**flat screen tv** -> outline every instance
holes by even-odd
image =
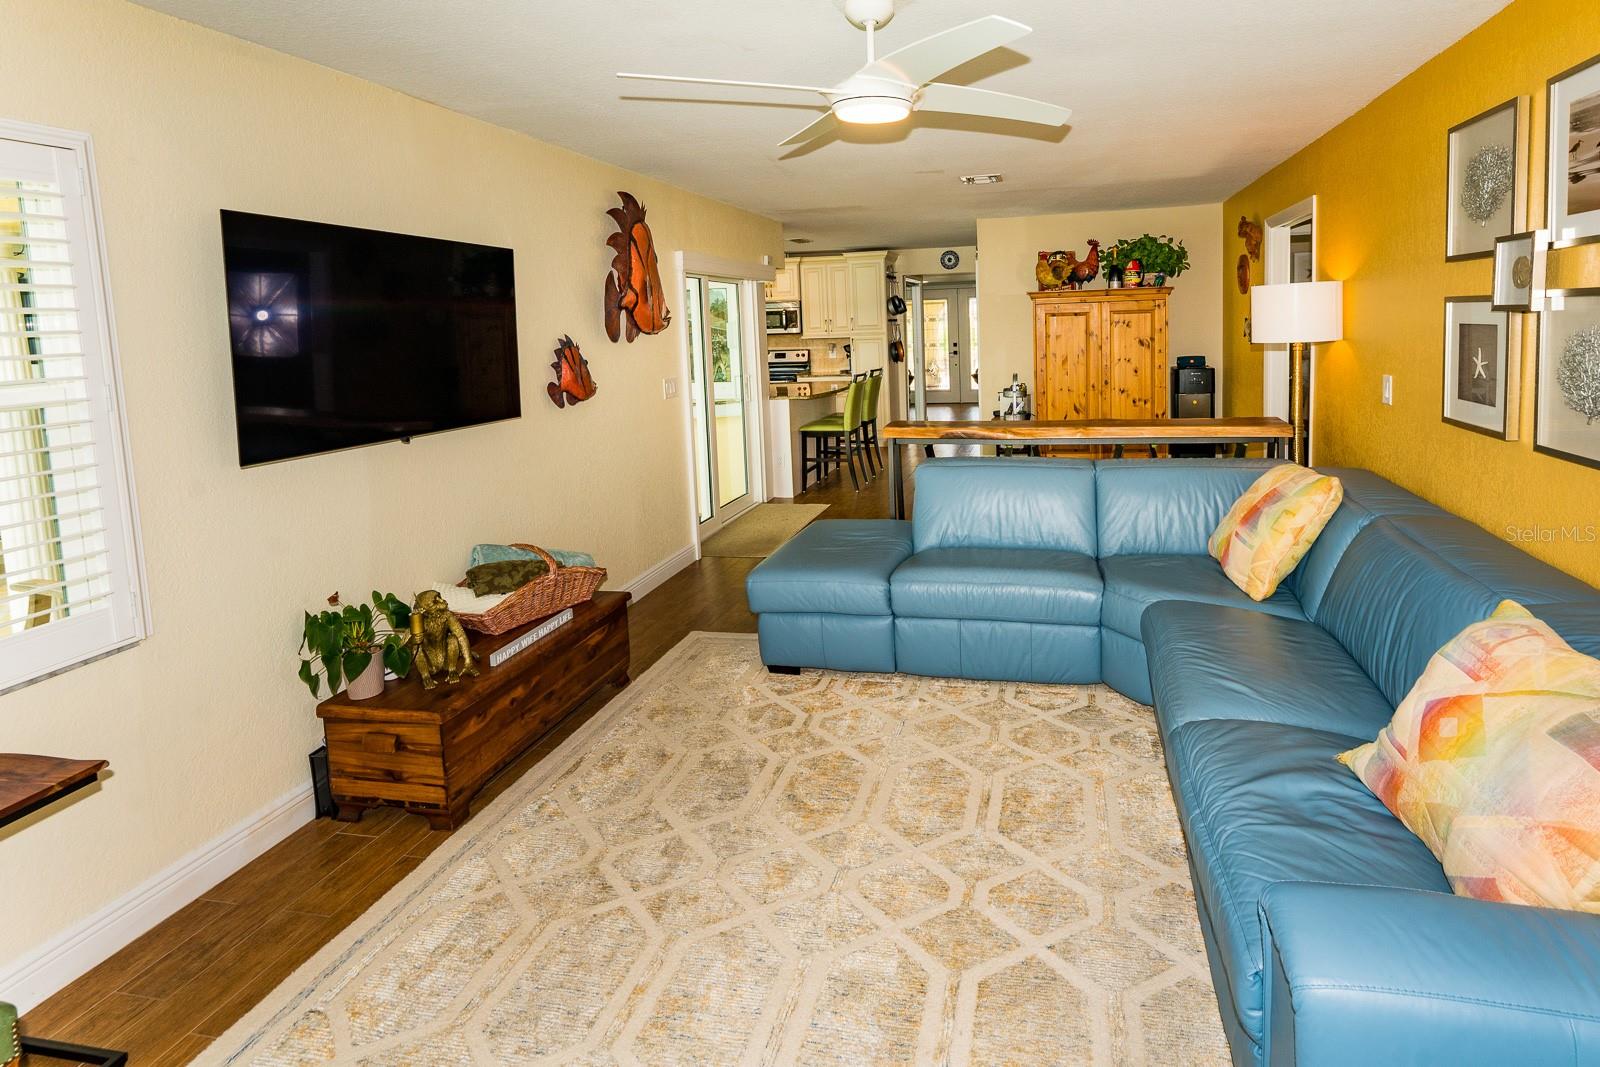
[[[221,214],[239,459],[246,466],[517,417],[520,412],[512,250],[501,248],[223,210]]]

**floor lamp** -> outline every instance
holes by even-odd
[[[1290,419],[1293,429],[1292,459],[1303,466],[1307,460],[1306,387],[1303,370],[1307,345],[1342,339],[1342,283],[1336,281],[1260,285],[1251,287],[1251,339],[1254,344],[1290,346]]]

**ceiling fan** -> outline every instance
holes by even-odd
[[[843,0],[845,16],[867,33],[867,64],[851,76],[831,87],[621,72],[618,78],[812,92],[823,95],[829,111],[779,145],[796,145],[830,133],[841,124],[886,124],[905,120],[914,110],[995,118],[1049,126],[1063,126],[1072,114],[1067,108],[1014,95],[933,81],[938,75],[1033,32],[1030,27],[998,15],[987,16],[935,34],[878,58],[874,33],[894,15],[894,0]]]

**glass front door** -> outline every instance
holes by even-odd
[[[687,279],[685,301],[690,353],[690,393],[695,451],[697,516],[705,532],[717,528],[752,504],[751,485],[752,454],[749,410],[746,331],[741,310],[741,284],[736,281],[690,275]]]
[[[922,300],[922,367],[926,388],[925,396],[928,404],[976,404],[979,363],[976,290],[971,287],[954,288],[924,288]]]

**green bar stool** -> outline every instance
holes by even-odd
[[[859,432],[867,387],[864,375],[858,375],[848,387],[842,412],[833,414],[804,425],[799,429],[801,448],[801,493],[807,489],[807,474],[816,471],[818,484],[826,478],[830,459],[835,466],[847,464],[854,489],[859,491],[861,487],[856,465]],[[811,451],[806,445],[811,441]]]
[[[877,430],[879,403],[883,381],[883,368],[874,368],[867,372],[867,391],[864,399],[860,433],[864,455],[875,473],[883,467]]]

